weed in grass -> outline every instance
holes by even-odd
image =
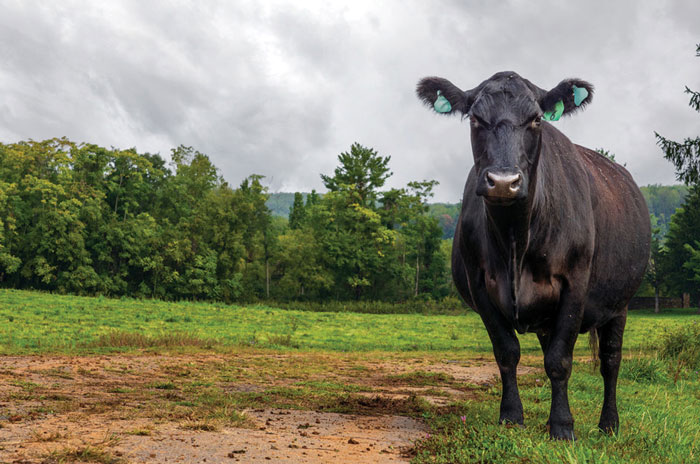
[[[333,392],[363,392],[372,391],[373,389],[369,387],[351,384],[345,384],[329,381],[299,381],[295,385],[309,388],[313,390]]]
[[[122,394],[127,394],[135,392],[135,390],[131,388],[125,387],[117,387],[112,389],[111,390],[110,388],[109,393]]]
[[[82,376],[87,377],[97,378],[101,377],[101,374],[94,369],[95,370],[89,370],[82,368],[77,368],[77,373]]]
[[[669,379],[667,374],[668,370],[668,365],[656,358],[646,357],[635,357],[637,358],[625,359],[621,364],[620,377],[626,379],[636,382],[653,383],[668,381]]]
[[[282,347],[299,348],[300,344],[294,340],[291,334],[278,335],[276,334],[272,334],[268,336],[268,344],[273,347],[277,346]]]
[[[177,388],[175,384],[174,383],[167,381],[169,382],[155,382],[147,384],[147,387],[150,388],[162,390],[173,390]]]
[[[659,354],[662,358],[675,362],[673,372],[674,382],[677,382],[684,372],[696,370],[700,369],[700,324],[696,321],[691,324],[670,329],[666,329],[661,337],[658,344],[660,349]]]
[[[34,391],[41,386],[37,384],[29,381],[19,380],[12,380],[10,383],[15,386],[19,387],[24,391],[29,393]]]
[[[124,433],[128,435],[139,436],[151,436],[153,431],[149,428],[138,428],[136,429],[131,430],[124,432]]]
[[[60,402],[71,401],[74,399],[72,397],[60,394],[55,393],[51,393],[49,394],[40,396],[40,400],[56,401]]]
[[[52,442],[68,438],[69,434],[63,434],[57,431],[51,432],[46,431],[40,432],[33,430],[31,432],[33,442]]]
[[[103,464],[120,464],[126,462],[122,459],[115,457],[110,453],[98,447],[88,446],[79,448],[70,448],[52,452],[44,457],[43,463],[48,464],[62,464],[72,462],[85,462]]]
[[[74,376],[69,372],[65,370],[57,368],[52,368],[44,371],[43,373],[48,376],[60,378],[68,380],[73,380]]]
[[[180,427],[186,430],[201,431],[215,432],[220,430],[219,424],[212,420],[195,420],[191,421],[187,421],[181,424]]]

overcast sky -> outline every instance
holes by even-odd
[[[472,88],[498,71],[512,70],[547,90],[566,77],[579,77],[596,85],[595,101],[583,112],[555,124],[577,144],[611,150],[641,184],[674,182],[674,171],[655,144],[654,131],[677,140],[700,133],[700,116],[689,107],[684,85],[700,91],[700,58],[695,58],[695,44],[700,42],[700,1],[463,1],[247,1],[58,1],[44,2],[0,0],[0,142],[65,136],[74,141],[162,154],[169,159],[170,149],[183,143],[209,155],[224,177],[235,186],[252,173],[265,175],[271,191],[323,190],[319,173],[332,173],[339,154],[355,142],[375,148],[381,155],[391,156],[391,187],[400,187],[412,180],[437,179],[436,201],[458,201],[472,160],[467,123],[430,113],[415,97],[414,88],[421,76],[438,75],[465,89]]]

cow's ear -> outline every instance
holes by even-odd
[[[581,108],[590,103],[592,100],[594,89],[593,85],[585,81],[578,79],[566,79],[561,82],[554,88],[549,91],[544,93],[540,99],[539,104],[544,113],[543,119],[552,121],[557,120],[563,115],[571,114]]]
[[[470,92],[463,91],[446,79],[435,77],[427,77],[420,80],[417,86],[416,91],[417,95],[424,103],[435,111],[442,114],[450,114],[461,113],[463,116],[467,114],[472,103]]]

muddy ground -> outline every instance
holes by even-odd
[[[75,462],[117,463],[248,463],[289,462],[393,463],[410,461],[414,443],[427,435],[428,427],[421,419],[426,412],[438,413],[456,401],[474,399],[496,382],[498,372],[494,363],[486,359],[455,360],[330,353],[250,352],[219,354],[151,354],[91,356],[29,356],[0,358],[0,463],[29,464]],[[533,372],[534,368],[522,367],[520,373]]]

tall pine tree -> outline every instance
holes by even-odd
[[[693,138],[688,137],[682,142],[671,141],[655,132],[658,144],[664,152],[664,157],[675,165],[677,179],[692,187],[683,206],[672,217],[665,246],[665,256],[663,260],[670,287],[690,294],[698,303],[698,312],[700,313],[700,260],[697,258],[697,249],[700,245],[700,136]],[[700,93],[692,90],[686,86],[685,91],[691,97],[688,105],[700,113]],[[700,57],[700,43],[696,47],[696,56]]]
[[[688,137],[682,142],[676,142],[668,139],[655,132],[658,144],[664,152],[664,157],[675,165],[677,179],[688,185],[700,184],[700,135],[694,138]],[[688,105],[700,113],[700,93],[692,90],[686,86],[685,93],[692,95]],[[700,58],[700,44],[698,44],[696,50],[696,56]]]

